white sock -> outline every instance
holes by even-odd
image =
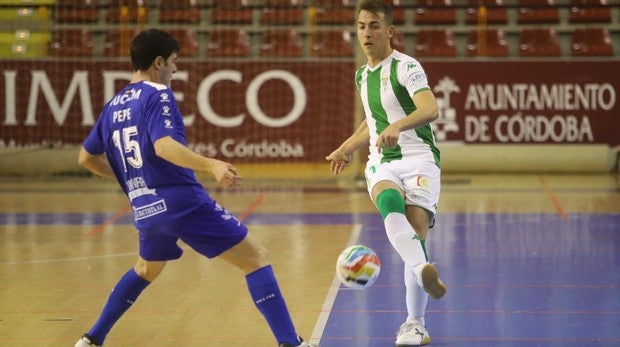
[[[407,319],[409,321],[415,319],[425,327],[425,313],[428,301],[428,295],[423,288],[418,282],[419,277],[419,272],[416,273],[413,266],[404,264],[404,280],[406,288],[406,303],[408,316]],[[422,268],[418,264],[417,268]]]
[[[394,248],[398,253],[403,261],[407,264],[415,266],[426,262],[426,256],[419,239],[414,237],[417,235],[404,214],[395,212],[391,212],[384,219],[384,224],[388,238]]]

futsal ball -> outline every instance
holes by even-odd
[[[361,289],[366,288],[372,285],[378,277],[380,272],[380,260],[376,253],[369,247],[362,245],[354,245],[343,250],[339,256],[336,265],[336,273],[338,278],[343,285],[350,288]]]

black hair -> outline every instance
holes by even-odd
[[[380,12],[384,14],[384,19],[388,26],[393,24],[393,18],[392,9],[390,5],[381,0],[364,0],[359,3],[358,9],[358,15],[362,10],[370,12],[378,16],[379,16]]]
[[[155,28],[142,31],[134,38],[131,44],[130,51],[131,60],[134,71],[139,70],[146,71],[157,57],[160,56],[166,60],[174,53],[179,51],[180,47],[178,42],[167,32]]]

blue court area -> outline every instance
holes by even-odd
[[[483,214],[441,213],[428,241],[429,257],[435,262],[449,291],[441,300],[430,300],[426,319],[433,346],[620,346],[620,214],[569,214],[564,217],[558,214]],[[375,285],[364,291],[341,288],[331,291],[312,338],[313,342],[320,338],[321,347],[374,347],[393,346],[396,331],[406,316],[401,262],[391,248],[384,234],[382,222],[378,214],[303,214],[250,214],[245,221],[248,225],[273,224],[300,225],[348,225],[361,227],[357,243],[368,245],[378,253],[382,262],[381,274]],[[0,225],[99,225],[110,219],[111,214],[55,213],[0,213]],[[131,224],[129,214],[115,220],[115,224]]]
[[[427,325],[434,346],[620,346],[620,215],[574,214],[562,220],[558,214],[442,214],[428,241],[430,261],[435,261],[449,292],[440,300],[428,300]],[[357,242],[374,248],[382,260],[381,276],[372,288],[362,291],[342,288],[338,291],[321,339],[321,347],[369,347],[392,346],[397,329],[406,316],[401,264],[384,235],[381,221],[379,217],[367,221]]]

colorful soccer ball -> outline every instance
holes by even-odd
[[[354,245],[343,250],[337,259],[336,268],[336,272],[337,276],[343,285],[350,288],[361,289],[369,287],[375,282],[379,275],[380,271],[380,261],[376,253],[369,247],[362,245]]]

